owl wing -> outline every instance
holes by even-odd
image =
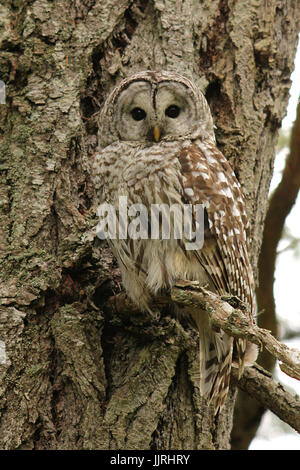
[[[191,143],[191,145],[182,149],[179,155],[179,160],[182,168],[184,200],[188,203],[205,205],[205,221],[206,223],[203,249],[197,252],[197,257],[212,280],[218,293],[223,294],[228,293],[238,296],[248,307],[249,312],[255,313],[254,294],[254,283],[251,264],[249,260],[246,233],[246,228],[248,224],[245,201],[239,184],[231,167],[221,152],[212,144]],[[214,249],[206,249],[205,237],[209,246],[214,245]]]
[[[240,186],[228,162],[215,145],[207,142],[195,142],[182,148],[178,156],[182,168],[184,203],[201,204],[205,205],[204,244],[201,250],[194,251],[195,257],[212,282],[217,293],[221,295],[228,293],[236,296],[246,303],[251,320],[255,312],[254,295],[254,282],[248,252],[245,228],[248,226],[245,203]],[[221,331],[217,333],[211,332],[209,328],[203,328],[203,322],[200,317],[195,320],[198,324],[200,335],[200,388],[203,395],[209,396],[212,401],[216,401],[215,408],[219,408],[224,403],[228,389],[232,358],[233,339]],[[246,347],[246,340],[237,340],[236,344],[238,360],[239,374],[243,371]]]

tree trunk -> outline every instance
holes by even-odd
[[[224,411],[216,420],[200,396],[195,377],[197,369],[197,336],[191,328],[168,315],[153,319],[134,311],[120,317],[108,299],[121,290],[117,265],[105,243],[95,239],[93,228],[96,224],[94,196],[89,170],[96,144],[97,115],[106,94],[117,81],[135,71],[146,69],[174,70],[193,77],[207,97],[215,120],[218,145],[235,169],[247,199],[253,237],[251,257],[255,269],[260,245],[278,130],[286,109],[299,27],[299,13],[296,0],[231,0],[176,0],[102,0],[33,0],[25,2],[3,0],[0,7],[0,77],[6,84],[6,104],[0,104],[0,219],[1,280],[0,294],[0,449],[229,449],[235,391],[231,392]]]

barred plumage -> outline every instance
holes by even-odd
[[[161,72],[142,72],[123,81],[108,98],[101,114],[99,126],[99,147],[93,167],[93,175],[99,203],[106,202],[117,208],[120,195],[127,198],[128,205],[141,204],[150,211],[152,204],[163,204],[175,207],[172,222],[172,229],[179,230],[180,218],[176,219],[176,211],[182,212],[185,204],[201,204],[205,206],[204,243],[202,249],[188,251],[185,247],[186,238],[176,239],[173,234],[169,239],[134,239],[130,238],[109,240],[119,263],[125,289],[131,298],[143,309],[148,309],[151,298],[162,289],[170,288],[178,279],[197,280],[219,294],[231,293],[247,304],[252,320],[255,314],[254,287],[253,275],[248,255],[247,239],[248,223],[244,198],[239,184],[227,160],[216,147],[211,114],[204,96],[189,80],[175,73]],[[214,404],[216,412],[224,405],[228,390],[233,352],[233,339],[222,331],[216,332],[211,330],[208,320],[202,311],[193,316],[200,334],[200,392]],[[241,374],[245,363],[251,363],[256,357],[256,348],[240,339],[237,343],[238,366]]]

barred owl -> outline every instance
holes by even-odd
[[[255,313],[253,276],[248,254],[247,241],[248,222],[243,194],[233,171],[228,162],[216,146],[213,122],[209,107],[204,96],[190,80],[176,73],[145,71],[134,75],[122,81],[107,98],[99,118],[99,148],[95,156],[92,172],[98,203],[108,203],[118,211],[120,196],[126,197],[128,207],[137,203],[149,209],[154,204],[183,208],[187,204],[204,206],[204,242],[201,249],[187,250],[184,236],[180,239],[174,236],[176,222],[173,217],[173,231],[168,239],[161,238],[120,236],[119,232],[109,242],[120,266],[124,287],[131,298],[142,310],[149,309],[151,298],[161,290],[170,289],[177,280],[197,280],[212,291],[221,295],[228,293],[238,296],[247,305],[253,322]],[[243,340],[236,341],[221,330],[213,331],[204,312],[199,311],[193,318],[199,331],[200,377],[200,393],[214,405],[215,413],[223,406],[227,395],[232,364],[238,366],[241,374],[244,366],[253,363],[257,354],[255,346]]]

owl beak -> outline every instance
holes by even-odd
[[[160,138],[161,132],[160,134],[160,130],[158,126],[159,125],[154,125],[153,129],[153,133],[155,141],[158,142]]]

